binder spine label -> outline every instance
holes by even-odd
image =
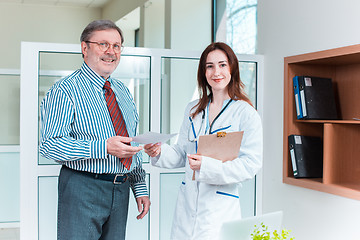
[[[296,109],[298,119],[300,115],[300,111],[299,104],[300,104],[298,100],[298,94],[295,94],[295,97]]]
[[[305,86],[311,87],[312,85],[312,83],[311,78],[307,77],[304,78]]]
[[[295,156],[294,149],[291,149],[290,152],[291,159],[292,163],[293,171],[294,176],[297,176],[298,174],[296,165]]]
[[[305,99],[304,90],[301,90],[300,93],[301,103],[302,109],[302,113],[303,117],[306,117],[307,116],[307,112],[306,108]]]

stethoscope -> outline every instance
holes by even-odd
[[[200,127],[197,133],[196,134],[194,123],[190,115],[189,118],[191,124],[191,128],[194,138],[195,139],[191,139],[190,134],[190,130],[189,128],[188,135],[188,141],[193,142],[197,142],[198,138],[197,140],[198,136],[199,136],[204,124],[203,124],[205,120],[205,110],[202,110],[202,118]]]
[[[205,115],[205,110],[202,110],[202,118],[200,127],[197,133],[196,132],[193,120],[190,115],[189,118],[191,124],[191,130],[189,129],[188,134],[188,141],[193,142],[195,142],[196,151],[197,153],[198,143],[198,138],[200,134],[204,124],[206,113]],[[232,126],[230,125],[228,126],[223,128],[212,131],[212,128],[214,123],[225,110],[229,105],[232,101],[232,99],[230,99],[227,104],[226,104],[215,118],[211,124],[210,128],[209,129],[209,134],[212,134],[219,131],[224,130]],[[192,129],[192,133],[194,137],[194,139],[191,139],[190,135],[190,133]]]

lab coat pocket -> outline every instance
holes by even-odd
[[[217,194],[224,196],[233,198],[238,199],[239,199],[239,196],[234,194],[229,193],[221,191],[216,191],[216,195]]]
[[[241,214],[240,201],[238,191],[232,191],[232,189],[217,189],[215,192],[217,203],[217,219],[221,219],[224,221],[228,221],[241,218]]]

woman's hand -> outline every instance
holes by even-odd
[[[161,152],[161,144],[159,141],[158,143],[152,144],[148,144],[144,145],[144,149],[145,153],[147,153],[150,157],[154,157],[158,156]]]
[[[187,157],[188,155],[189,164],[191,169],[195,171],[196,170],[200,170],[201,166],[202,157],[201,155],[193,154],[188,154]]]

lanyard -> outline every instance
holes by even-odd
[[[225,110],[230,104],[232,101],[232,100],[231,98],[228,102],[222,109],[219,113],[214,119],[210,126],[209,134],[215,133],[213,131],[212,133],[212,128],[215,122],[219,117]]]
[[[189,119],[191,123],[191,129],[194,136],[194,140],[190,140],[190,130],[189,128],[188,135],[188,140],[191,142],[195,142],[196,152],[197,152],[198,145],[197,141],[198,141],[197,137],[198,138],[201,132],[202,128],[204,124],[205,118],[205,110],[203,110],[202,113],[202,119],[200,127],[196,135],[196,132],[195,127],[191,117],[189,115]],[[215,131],[213,132],[211,131],[214,123],[225,110],[230,104],[232,101],[232,99],[230,99],[227,103],[222,109],[217,116],[216,116],[211,125],[210,128],[209,134],[211,134],[215,132]],[[228,128],[227,126],[226,128]],[[207,132],[207,129],[206,130]]]

